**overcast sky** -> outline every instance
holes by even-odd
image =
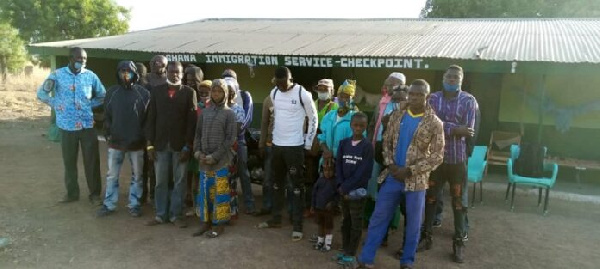
[[[417,18],[426,0],[379,0],[357,1],[353,3],[349,1],[319,0],[301,0],[297,1],[279,0],[231,0],[227,1],[175,0],[115,0],[119,5],[131,8],[130,31],[150,29],[168,25],[184,23],[205,18]]]

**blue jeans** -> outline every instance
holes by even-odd
[[[129,203],[128,207],[131,209],[138,209],[140,206],[140,199],[143,193],[142,188],[142,180],[143,168],[144,154],[143,150],[135,151],[122,151],[117,149],[109,148],[108,151],[108,167],[106,189],[104,202],[104,206],[111,211],[116,209],[116,205],[118,201],[119,193],[119,182],[120,171],[125,158],[128,157],[132,168],[132,173],[129,191]]]
[[[255,210],[254,197],[252,191],[250,177],[247,164],[248,160],[247,145],[239,141],[238,140],[237,159],[238,157],[237,166],[237,172],[240,179],[245,206],[247,212],[252,212]]]
[[[264,175],[262,185],[262,191],[263,195],[262,206],[263,210],[272,210],[272,198],[273,200],[272,193],[273,186],[271,166],[272,158],[272,146],[267,146],[265,147],[264,170]]]
[[[366,264],[373,264],[376,252],[385,237],[390,222],[394,215],[394,212],[401,202],[401,199],[405,199],[406,205],[406,213],[405,244],[403,250],[403,255],[399,264],[413,264],[415,260],[416,252],[420,234],[420,228],[422,220],[422,216],[425,205],[425,190],[421,191],[404,191],[405,184],[392,179],[386,179],[379,192],[374,211],[369,222],[366,241],[362,250],[359,260]]]
[[[158,151],[155,163],[156,184],[155,193],[156,217],[164,221],[173,221],[182,217],[182,212],[183,200],[186,194],[187,179],[186,175],[188,162],[180,162],[179,160],[181,152],[170,151]],[[173,177],[174,185],[170,197],[168,185],[169,177],[169,162],[171,162],[173,169]]]

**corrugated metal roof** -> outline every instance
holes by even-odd
[[[207,19],[189,23],[130,33],[117,36],[33,44],[32,47],[72,47],[77,46],[88,48],[167,53],[279,55],[405,57],[513,61],[584,63],[600,63],[600,19],[359,19],[355,20],[347,19]]]

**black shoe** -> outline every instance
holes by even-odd
[[[405,265],[401,265],[400,268],[403,269],[411,269],[414,267],[412,265],[404,264]]]
[[[263,216],[271,214],[271,210],[266,209],[262,209],[258,211],[255,211],[253,215],[254,216]]]
[[[432,226],[435,228],[439,228],[442,227],[442,221],[438,220],[436,220],[434,221]]]
[[[103,205],[103,200],[98,196],[90,196],[89,199],[89,201],[92,205],[97,206]]]
[[[72,198],[67,195],[65,195],[65,196],[61,198],[58,202],[59,203],[69,203],[74,202],[79,200],[79,198]]]
[[[417,252],[420,252],[431,249],[432,247],[433,242],[431,234],[429,234],[426,232],[425,231],[422,235],[421,240],[420,240],[417,248]]]
[[[110,215],[110,214],[114,213],[114,211],[109,209],[105,206],[103,205],[96,213],[96,217],[100,218],[103,217]]]
[[[453,245],[453,257],[455,262],[458,263],[463,263],[464,261],[464,247],[465,249],[464,242],[463,243],[462,239],[455,239]]]

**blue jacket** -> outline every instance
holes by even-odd
[[[329,112],[324,116],[319,128],[321,130],[321,134],[318,135],[318,139],[320,144],[325,143],[332,152],[334,157],[337,156],[338,146],[341,140],[352,136],[352,130],[350,126],[351,117],[356,111],[351,110],[342,117],[341,121],[337,122],[337,117],[338,109]]]
[[[102,105],[106,92],[105,88],[96,74],[89,70],[84,68],[77,74],[72,73],[68,66],[57,69],[48,76],[47,80],[54,80],[54,88],[47,92],[42,85],[37,92],[37,98],[42,102],[47,104],[56,111],[56,124],[60,129],[68,131],[73,131],[92,128],[94,123],[92,108]]]

